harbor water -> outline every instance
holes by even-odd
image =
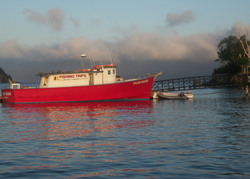
[[[244,91],[237,89],[204,89],[193,91],[194,100],[179,100],[106,102],[72,103],[30,104],[19,104],[15,105],[5,104],[0,104],[0,178],[126,178],[250,178],[250,100],[244,96]],[[5,88],[6,84],[2,84],[1,88]]]

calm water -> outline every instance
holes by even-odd
[[[0,104],[0,178],[10,178],[14,177],[25,178],[114,178],[244,178],[250,178],[250,99],[244,98],[244,91],[233,89],[209,89],[194,91],[194,99],[186,101],[144,101],[91,103],[47,104],[33,104],[8,105]]]

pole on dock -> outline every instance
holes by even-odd
[[[249,85],[246,85],[246,89],[245,94],[247,97],[249,93]]]
[[[250,82],[249,78],[248,74],[249,75],[248,69],[250,66],[249,64],[247,67],[246,65],[246,75],[247,79],[246,90],[246,96],[248,96],[249,92],[249,86]]]
[[[250,82],[249,78],[248,74],[249,75],[248,69],[250,66],[248,65],[244,65],[240,66],[242,67],[242,73],[244,78],[245,88],[245,95],[248,96],[249,92],[249,86]]]

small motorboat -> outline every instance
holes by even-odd
[[[174,93],[158,92],[153,92],[153,94],[151,95],[153,99],[157,99],[170,100],[182,100],[193,99],[193,95],[191,91],[190,91],[186,93],[182,92],[178,94],[179,93]]]

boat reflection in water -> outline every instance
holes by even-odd
[[[35,124],[39,124],[32,127],[40,127],[35,131],[39,131],[47,133],[49,139],[66,138],[76,136],[85,136],[94,131],[109,131],[116,128],[130,127],[134,127],[139,128],[145,126],[148,121],[146,121],[140,118],[140,115],[146,114],[151,112],[152,108],[151,101],[148,100],[144,101],[135,101],[113,102],[108,102],[70,103],[55,103],[33,104],[3,104],[3,108],[8,109],[3,111],[9,114],[11,118],[16,119],[11,123],[15,125]],[[132,118],[126,118],[126,116],[135,116]],[[38,136],[46,136],[43,134],[38,134]]]
[[[149,99],[145,101],[106,102],[96,103],[98,102],[82,103],[62,103],[40,104],[2,104],[3,113],[8,116],[8,122],[13,130],[10,132],[13,137],[7,139],[9,143],[13,143],[20,144],[14,150],[23,151],[18,154],[30,160],[25,166],[16,166],[17,170],[27,169],[40,170],[45,168],[51,170],[60,170],[66,167],[73,167],[69,160],[75,160],[75,156],[84,162],[79,167],[96,168],[97,163],[109,164],[119,162],[118,154],[129,146],[135,146],[134,142],[130,140],[132,134],[135,130],[151,126],[154,122],[150,117],[152,110],[152,103]],[[86,171],[80,173],[87,176],[94,174]],[[21,156],[15,156],[17,159]],[[93,175],[98,175],[98,173]]]

